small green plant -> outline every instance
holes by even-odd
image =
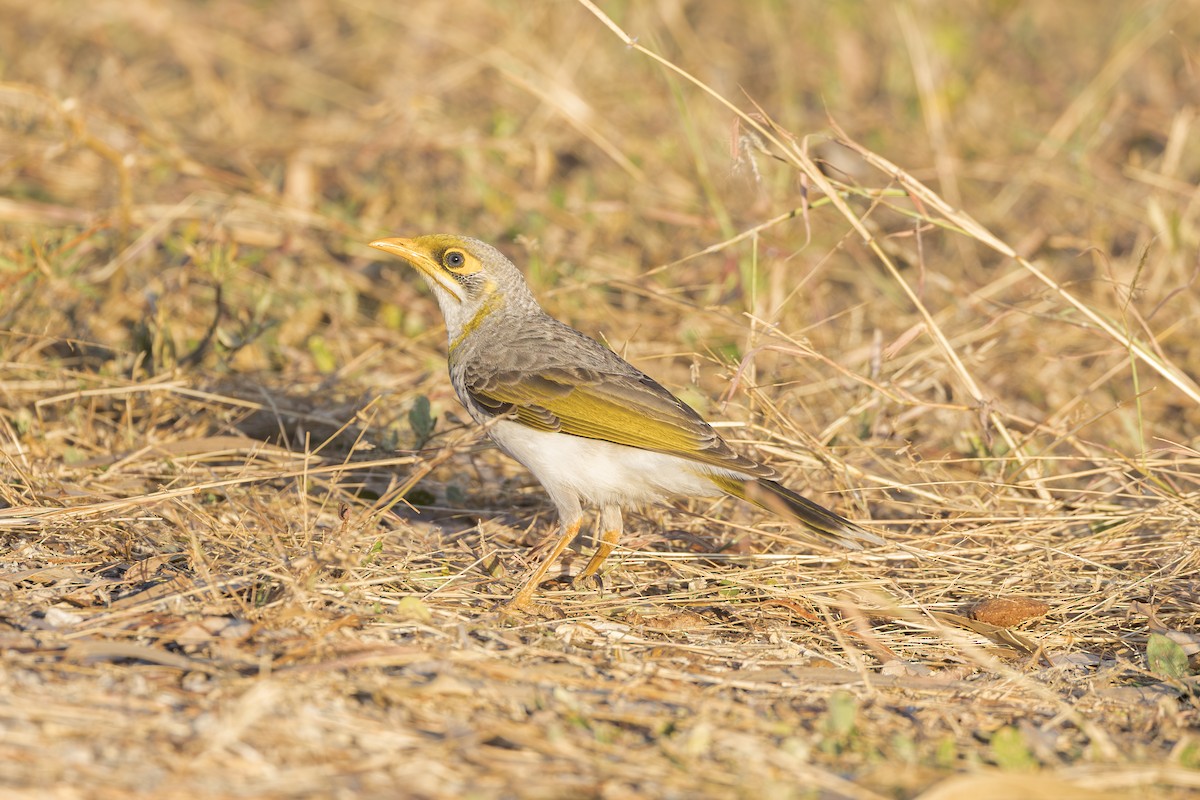
[[[376,540],[372,545],[363,559],[361,563],[362,566],[367,566],[373,563],[378,555],[383,551],[383,540]]]
[[[323,373],[331,373],[337,368],[337,361],[326,339],[322,336],[314,334],[308,338],[307,344],[309,352],[317,369]]]
[[[1180,766],[1190,769],[1196,769],[1200,768],[1200,741],[1192,740],[1181,747],[1178,751],[1178,757]]]
[[[1023,735],[1018,729],[1011,726],[1005,726],[996,731],[993,735],[990,744],[992,757],[995,764],[1003,769],[1013,771],[1030,771],[1037,767],[1038,763]]]
[[[1148,640],[1146,655],[1148,669],[1153,673],[1168,680],[1182,681],[1190,676],[1187,654],[1179,644],[1167,636],[1159,633],[1151,633]]]
[[[426,395],[417,395],[408,414],[408,421],[414,435],[414,449],[422,449],[433,434],[437,419],[431,413],[431,403]]]
[[[855,696],[847,692],[837,691],[830,696],[828,707],[822,726],[824,737],[821,742],[821,749],[827,753],[836,754],[847,750],[857,731],[858,701]]]

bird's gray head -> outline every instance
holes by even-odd
[[[488,244],[469,237],[447,234],[433,234],[411,238],[388,238],[371,242],[370,246],[397,255],[420,272],[433,291],[445,318],[451,343],[475,328],[491,313],[512,306],[537,306],[521,273],[500,251]]]

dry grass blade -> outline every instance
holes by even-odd
[[[906,191],[943,215],[945,219],[968,235],[1014,261],[1044,284],[1098,328],[1149,366],[1178,389],[1194,403],[1200,404],[1200,387],[1187,375],[1133,338],[1131,333],[1119,330],[1116,325],[1083,302],[964,212],[950,207],[935,193],[898,167],[857,143],[831,123],[838,134],[838,142],[853,150],[865,160],[905,187]]]
[[[1024,449],[1010,432],[1001,415],[990,408],[991,403],[969,371],[928,309],[905,279],[901,275],[894,262],[804,150],[796,145],[795,138],[781,128],[759,108],[756,115],[747,114],[706,84],[668,60],[643,47],[626,34],[589,0],[578,1],[595,14],[628,45],[680,75],[725,106],[743,122],[776,147],[787,161],[795,166],[807,179],[812,181],[855,229],[919,313],[928,332],[932,335],[963,385],[983,411],[989,423],[994,426],[1034,480],[1032,485],[1042,499],[1049,499],[1049,495],[1036,479],[1038,467],[1024,454]]]

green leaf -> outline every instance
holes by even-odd
[[[383,551],[383,540],[376,540],[362,560],[360,565],[365,566],[372,564],[374,562],[377,555]]]
[[[990,742],[993,760],[1002,769],[1014,771],[1027,771],[1035,769],[1038,763],[1031,751],[1022,733],[1017,728],[1006,726],[1001,728],[994,733]]]
[[[432,417],[430,401],[425,395],[419,395],[414,400],[413,404],[408,413],[408,421],[415,435],[418,449],[424,446],[433,433],[436,423],[436,418]]]
[[[855,730],[858,705],[857,699],[853,695],[846,692],[833,692],[829,699],[829,705],[825,725],[826,732],[839,739],[847,739]]]
[[[1193,741],[1184,746],[1178,755],[1178,761],[1181,766],[1190,769],[1195,769],[1200,768],[1200,742]]]
[[[433,617],[429,608],[418,596],[410,595],[401,599],[396,606],[396,615],[403,619],[409,619],[426,623],[432,621]]]
[[[321,373],[332,373],[336,368],[337,362],[328,344],[322,336],[314,335],[307,340],[308,349],[316,367]]]
[[[1146,656],[1149,670],[1161,677],[1176,680],[1184,680],[1189,676],[1188,661],[1187,655],[1180,645],[1165,635],[1153,632],[1149,637]]]
[[[947,735],[938,740],[934,753],[934,763],[939,767],[946,769],[953,767],[958,763],[959,759],[958,745],[954,737]]]

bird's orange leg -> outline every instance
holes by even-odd
[[[600,541],[595,552],[584,569],[577,577],[574,582],[575,585],[587,585],[591,579],[599,570],[601,566],[614,549],[622,532],[620,528],[607,530],[602,533]]]
[[[513,598],[506,606],[508,609],[520,611],[537,611],[537,604],[532,602],[532,597],[542,579],[553,564],[578,533],[582,522],[581,518],[576,518],[572,523],[562,525],[562,532],[552,551],[542,562]]]
[[[621,506],[610,504],[601,507],[598,522],[598,527],[602,532],[595,552],[583,571],[575,580],[573,585],[579,588],[591,585],[593,576],[598,572],[604,562],[613,551],[623,531],[623,523]]]

